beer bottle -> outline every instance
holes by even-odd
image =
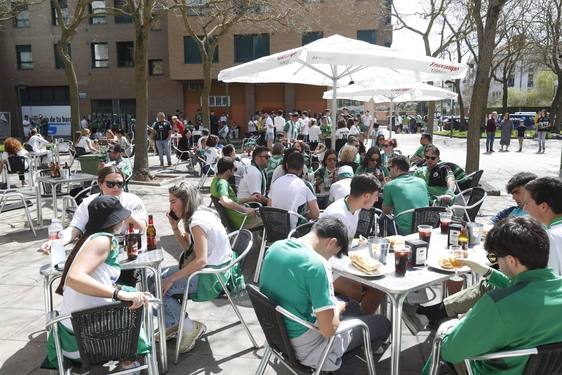
[[[129,260],[135,260],[137,257],[137,250],[136,237],[134,232],[134,228],[132,223],[129,223],[128,230],[126,245],[127,247],[127,256]]]
[[[153,223],[153,216],[149,214],[148,219],[148,226],[146,230],[147,240],[147,250],[155,250],[156,248],[156,231],[155,227]]]

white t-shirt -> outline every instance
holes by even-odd
[[[273,119],[269,116],[267,116],[266,119],[265,123],[266,127],[266,132],[270,134],[273,134],[274,132],[274,124]]]
[[[198,140],[197,144],[197,148],[200,149],[202,149],[204,144],[205,144],[208,137],[209,136],[201,136]]]
[[[90,142],[91,142],[90,138],[85,136],[81,136],[77,144],[76,143],[76,147],[82,147],[88,153],[94,152],[93,151],[93,150],[90,146]]]
[[[256,132],[257,130],[255,122],[252,120],[251,119],[248,123],[248,132]]]
[[[303,117],[301,120],[301,134],[306,135],[310,134],[309,133],[309,130],[310,118],[308,117]]]
[[[191,231],[196,226],[202,229],[205,234],[207,241],[207,265],[219,265],[223,264],[231,259],[231,248],[226,231],[219,218],[214,212],[206,209],[198,209],[193,215],[189,226]]]
[[[322,214],[321,216],[334,216],[340,220],[346,225],[348,232],[348,236],[350,240],[355,237],[355,233],[357,229],[359,219],[359,215],[361,210],[357,210],[354,214],[349,210],[344,198],[342,198],[337,200],[328,206]]]
[[[50,143],[41,136],[37,134],[30,137],[30,138],[27,142],[32,148],[34,153],[40,153],[42,150],[43,145],[46,145]]]
[[[88,128],[88,121],[86,119],[82,119],[80,122],[81,129],[84,129]]]
[[[134,194],[126,192],[122,192],[118,197],[123,207],[131,211],[131,215],[135,217],[135,219],[147,222],[147,213],[144,204],[140,198]],[[86,225],[89,219],[88,205],[101,194],[97,193],[85,198],[77,208],[71,221],[70,226],[74,227],[84,233]],[[121,231],[121,234],[127,234],[127,228],[124,224]]]
[[[309,141],[312,142],[319,142],[319,137],[321,133],[321,128],[317,125],[313,125],[309,130]]]
[[[341,128],[337,129],[335,134],[337,139],[347,139],[350,132],[350,131],[348,128],[344,127],[345,128]]]
[[[278,165],[274,170],[273,175],[272,173],[271,183],[272,183],[280,177],[286,175],[284,168],[283,170],[283,165]],[[308,175],[308,169],[306,165],[303,168],[303,175]]]
[[[242,178],[240,181],[238,188],[238,198],[240,199],[249,198],[252,194],[257,193],[262,194],[262,186],[263,180],[262,175],[260,171],[255,165],[250,165],[243,168],[245,170]]]
[[[350,186],[352,178],[346,178],[336,182],[331,185],[329,195],[329,202],[335,202],[335,201],[345,197],[350,194]]]
[[[284,128],[286,122],[283,116],[275,116],[273,120],[274,121],[274,125],[277,132],[283,132]]]
[[[210,147],[205,150],[205,164],[208,165],[214,165],[219,155],[217,149],[214,147]]]
[[[289,211],[298,212],[299,207],[316,200],[316,197],[313,193],[301,179],[294,174],[290,173],[280,177],[272,183],[269,195],[272,203],[272,207],[279,208]],[[298,219],[293,215],[291,215],[291,228],[295,228]]]
[[[552,268],[555,273],[562,276],[562,221],[559,221],[551,226],[547,231],[549,237],[550,247],[548,265],[548,267]]]
[[[360,133],[360,131],[356,125],[352,125],[349,131],[349,135],[356,135]]]

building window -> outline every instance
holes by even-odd
[[[23,28],[30,27],[29,12],[29,11],[25,5],[18,13],[15,17],[14,20],[14,27],[21,28]]]
[[[534,85],[534,74],[532,73],[528,73],[527,87],[530,88],[532,88]]]
[[[152,75],[163,75],[163,61],[160,59],[155,59],[153,60],[149,60],[149,74]]]
[[[89,5],[90,20],[90,24],[106,24],[107,22],[105,14],[106,12],[105,0],[95,0],[97,1],[92,1]]]
[[[132,17],[128,15],[125,15],[119,14],[114,17],[114,22],[117,24],[132,23]],[[117,8],[125,9],[127,4],[126,0],[114,0],[114,7]]]
[[[514,83],[515,79],[514,75],[510,75],[508,78],[508,82],[507,83],[508,87],[514,87]]]
[[[60,0],[61,9],[62,9],[64,23],[65,25],[69,23],[69,13],[67,0]],[[51,6],[52,24],[55,25],[59,25],[57,13],[56,8],[54,2],[51,2]]]
[[[358,30],[357,33],[357,39],[363,41],[367,42],[371,44],[376,44],[376,30]]]
[[[302,36],[302,44],[303,46],[312,42],[319,39],[323,38],[323,32],[319,31],[317,32],[304,32]]]
[[[21,70],[33,69],[32,54],[32,50],[31,45],[16,45],[17,63],[17,68]]]
[[[199,49],[196,42],[193,37],[189,36],[184,36],[184,64],[198,64],[202,63],[202,60]],[[218,45],[215,49],[213,57],[213,63],[218,63],[219,59],[218,52]]]
[[[21,103],[24,106],[50,106],[69,105],[69,92],[67,86],[32,86],[22,90]]]
[[[131,40],[130,42],[116,42],[117,54],[117,67],[134,67],[134,44]]]
[[[270,47],[269,34],[265,33],[260,34],[256,34],[234,35],[235,63],[241,63],[251,61],[260,57],[269,55],[270,51]]]
[[[57,48],[57,44],[54,44],[54,51],[55,65],[55,69],[64,69],[64,64],[62,56],[59,53]],[[69,44],[68,49],[69,54],[71,57],[71,47]]]
[[[106,43],[91,43],[92,65],[93,68],[105,68],[109,67],[108,44]]]
[[[230,97],[228,96],[209,96],[208,106],[213,107],[226,107],[230,106]]]

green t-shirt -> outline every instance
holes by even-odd
[[[210,189],[210,193],[211,197],[219,199],[223,196],[226,196],[234,202],[238,203],[238,199],[234,191],[230,185],[227,180],[222,179],[215,176],[211,182]],[[241,225],[245,217],[245,215],[233,210],[229,209],[225,207],[226,214],[230,222],[234,228],[239,228]]]
[[[282,163],[283,158],[282,154],[277,156],[273,156],[269,159],[268,164],[268,165],[265,171],[267,182],[266,186],[268,191],[271,184],[271,180],[275,169]]]
[[[312,248],[295,240],[284,240],[276,242],[270,247],[265,255],[260,275],[259,289],[267,296],[284,308],[300,318],[314,324],[316,320],[316,312],[335,308],[335,301],[328,262]],[[285,322],[289,338],[295,338],[307,332],[307,328],[285,317]]]
[[[393,207],[395,216],[402,212],[413,208],[428,207],[429,203],[427,187],[422,179],[407,174],[403,174],[387,183],[384,188],[383,201],[383,206]],[[412,219],[412,214],[407,214],[397,218],[396,223],[401,234],[407,234],[411,233]]]
[[[426,145],[422,145],[415,151],[414,156],[417,156],[424,160],[425,156],[425,151]]]

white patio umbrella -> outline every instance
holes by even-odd
[[[382,86],[400,83],[445,80],[463,78],[466,74],[468,67],[464,64],[453,62],[380,46],[338,35],[334,35],[314,41],[304,46],[267,56],[220,71],[217,79],[226,82],[261,83],[297,83],[333,87],[332,106],[332,148],[335,144],[336,106],[337,87],[346,86],[352,81],[368,81],[377,86]]]
[[[415,83],[384,86],[375,86],[370,82],[359,82],[358,84],[338,89],[336,93],[331,90],[324,92],[323,97],[325,99],[333,98],[334,94],[337,99],[347,99],[367,102],[371,100],[375,103],[390,103],[389,130],[391,136],[392,133],[392,118],[394,110],[394,103],[407,102],[434,101],[448,99],[456,99],[458,95],[454,92],[438,87],[419,82]]]

